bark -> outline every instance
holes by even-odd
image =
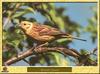
[[[76,58],[77,56],[77,58],[80,57],[80,54],[76,51],[73,49],[69,49],[62,47],[35,47],[37,48],[33,48],[26,50],[28,51],[25,51],[17,56],[18,57],[13,57],[5,62],[4,64],[6,65],[10,65],[14,63],[24,59],[29,56],[33,55],[35,52],[37,54],[47,52],[52,52],[50,51],[62,53],[64,55],[68,55]],[[35,61],[35,60],[34,59],[34,61]]]

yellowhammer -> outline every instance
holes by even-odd
[[[27,35],[38,41],[43,42],[49,42],[57,39],[64,38],[70,38],[80,40],[85,41],[87,40],[76,38],[78,37],[73,37],[73,36],[67,33],[64,33],[55,28],[45,25],[37,24],[39,23],[34,23],[27,21],[22,21],[20,24],[20,26]]]

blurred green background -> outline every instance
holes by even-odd
[[[57,45],[65,47],[72,48],[76,49],[81,54],[87,54],[91,52],[94,48],[97,48],[97,3],[19,3],[5,2],[4,1],[2,10],[3,20],[3,62],[7,61],[9,59],[19,53],[26,50],[31,47],[32,47],[34,42],[28,38],[26,36],[22,31],[22,30],[18,28],[20,21],[27,20],[27,21],[36,22],[52,26],[53,27],[57,28],[62,31],[66,33],[66,32],[73,35],[73,36],[85,39],[88,41],[86,42],[79,41],[77,40],[73,40],[71,41],[67,39],[60,39],[56,41],[55,41],[54,45]],[[24,62],[23,60],[16,63],[12,64],[12,66],[26,66],[30,65],[35,66],[75,66],[77,61],[77,59],[69,56],[65,57],[62,54],[54,52],[47,52],[49,53],[45,53],[44,56],[40,54],[38,56],[36,55],[31,56],[25,59],[32,64],[28,64],[25,60]],[[89,57],[89,58],[90,63],[92,59],[92,61],[97,61],[97,52],[94,52],[96,53],[90,56]],[[87,64],[90,65],[92,64]]]

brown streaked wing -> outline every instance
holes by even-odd
[[[62,33],[58,30],[58,29],[50,27],[51,26],[41,25],[40,24],[41,30],[39,31],[39,35],[58,35]]]

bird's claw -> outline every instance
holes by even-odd
[[[34,48],[37,49],[44,46],[48,46],[50,44],[47,42],[45,43],[40,45]]]
[[[47,42],[38,46],[37,47],[49,46],[48,45],[50,44]]]

